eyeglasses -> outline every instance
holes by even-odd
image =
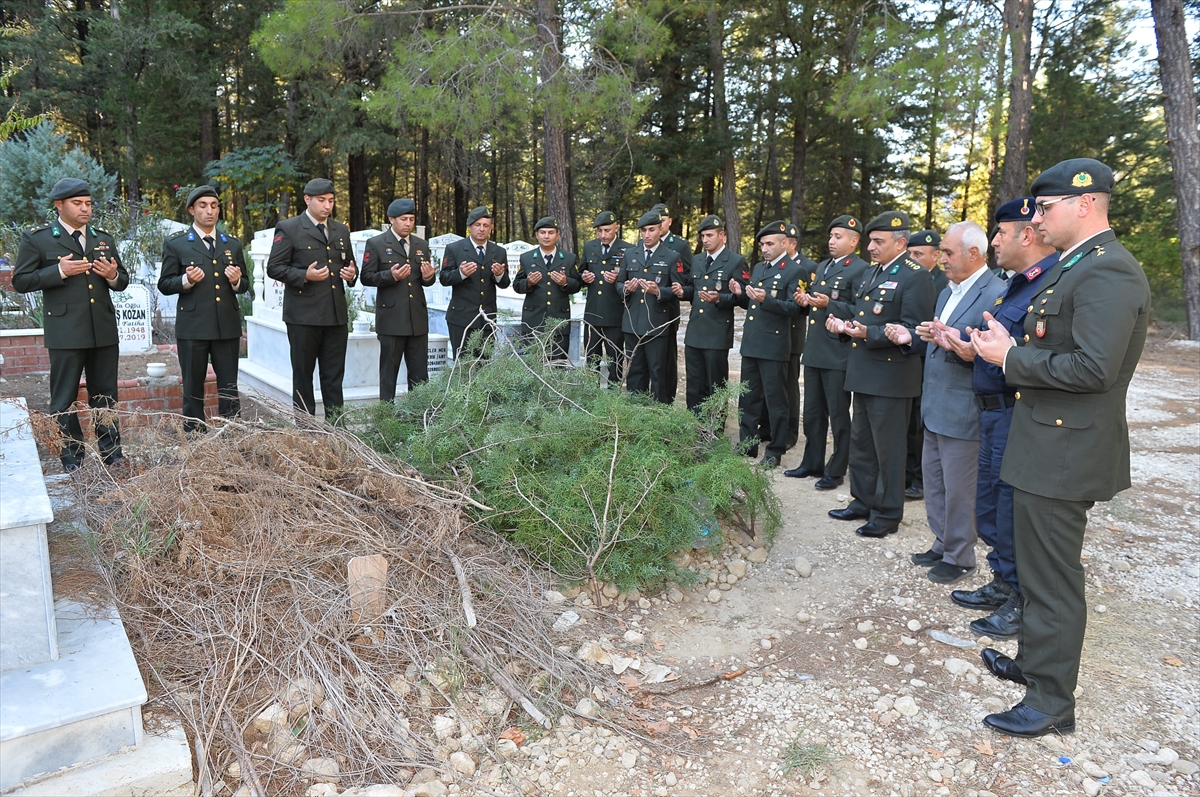
[[[1074,200],[1078,198],[1078,196],[1065,196],[1060,198],[1039,202],[1035,202],[1035,209],[1038,214],[1045,216],[1047,213],[1047,207],[1066,200]]]

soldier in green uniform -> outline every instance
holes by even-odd
[[[431,263],[428,242],[414,234],[416,205],[412,198],[393,199],[387,210],[389,229],[367,240],[363,256],[362,280],[364,285],[376,287],[375,329],[380,346],[379,367],[379,401],[394,402],[400,364],[405,363],[409,391],[428,380],[428,312],[424,288],[433,285],[437,268]]]
[[[643,244],[626,249],[616,286],[627,307],[622,323],[628,367],[626,386],[629,392],[650,392],[658,402],[672,404],[676,395],[670,388],[668,366],[674,348],[669,337],[674,321],[678,316],[679,298],[684,294],[685,266],[675,250],[661,242],[661,217],[656,213],[645,213],[639,221]]]
[[[116,313],[110,291],[124,291],[130,281],[110,233],[89,224],[92,214],[90,188],[84,180],[66,177],[54,185],[49,196],[59,214],[55,221],[23,232],[11,281],[18,293],[42,292],[44,337],[50,360],[50,410],[62,432],[61,462],[68,473],[80,468],[85,458],[82,429],[74,409],[81,375],[85,374],[89,404],[93,410],[112,410],[116,408],[119,347]],[[93,412],[99,454],[107,465],[123,463],[118,421],[114,412]]]
[[[649,212],[659,214],[662,219],[661,226],[661,242],[676,252],[684,265],[686,278],[683,284],[690,278],[693,256],[692,248],[688,241],[671,231],[673,219],[667,204],[658,203]],[[677,393],[678,373],[678,350],[679,308],[677,304],[673,310],[675,317],[669,334],[671,351],[670,359],[668,363],[667,387],[672,397]]]
[[[850,471],[852,502],[846,507],[829,511],[831,518],[869,521],[855,531],[863,537],[882,537],[896,532],[903,515],[907,423],[913,398],[921,393],[920,355],[909,355],[885,335],[886,324],[898,324],[911,331],[933,315],[934,303],[933,282],[920,266],[906,257],[909,217],[901,211],[888,211],[877,216],[865,227],[869,240],[868,250],[876,266],[868,270],[858,288],[852,317],[849,321],[830,315],[825,324],[829,331],[847,336],[851,340],[845,388],[855,393],[851,434]]]
[[[914,398],[908,423],[905,483],[905,497],[909,500],[919,500],[924,497],[922,464],[924,440],[924,431],[921,398],[919,394]],[[908,256],[928,272],[933,280],[935,300],[950,281],[939,263],[940,255],[941,236],[934,230],[924,230],[910,236],[908,240]]]
[[[789,450],[798,443],[801,429],[801,394],[800,390],[801,360],[805,348],[807,320],[809,309],[807,304],[800,303],[800,315],[793,318],[791,335],[792,344],[787,375],[787,390],[789,407],[787,444]],[[795,224],[789,224],[785,246],[789,258],[800,266],[802,273],[797,291],[803,294],[808,290],[812,274],[817,264],[799,251],[799,230]]]
[[[191,190],[187,199],[187,209],[195,221],[190,229],[174,233],[164,243],[161,272],[157,287],[165,295],[178,295],[175,331],[182,379],[184,427],[186,432],[194,433],[205,430],[204,389],[210,359],[216,379],[219,415],[225,418],[236,417],[241,409],[238,391],[238,362],[242,330],[240,313],[235,294],[246,293],[250,287],[249,274],[241,241],[216,229],[220,209],[217,191],[212,186],[204,185]]]
[[[570,333],[570,296],[579,291],[582,285],[576,257],[573,252],[565,252],[557,247],[560,235],[558,219],[548,216],[539,220],[534,228],[540,246],[521,255],[519,271],[513,282],[514,291],[526,296],[522,309],[522,336],[527,337],[544,328],[554,326],[551,342],[550,360],[568,360]]]
[[[627,243],[619,238],[620,226],[612,211],[604,211],[596,217],[593,225],[599,237],[584,243],[580,279],[586,289],[586,300],[584,312],[586,357],[589,362],[597,362],[607,357],[609,385],[619,385],[624,371],[624,350],[621,326],[625,307],[623,299],[616,289],[616,282]]]
[[[700,221],[699,232],[704,254],[693,260],[690,280],[684,287],[683,298],[691,303],[689,322],[685,335],[686,397],[687,408],[694,411],[728,380],[728,354],[733,345],[735,299],[729,286],[730,276],[743,274],[747,267],[745,258],[728,250],[724,221],[719,216],[709,215]]]
[[[983,723],[1009,736],[1027,737],[1073,732],[1076,689],[1087,615],[1081,554],[1088,512],[1096,501],[1107,501],[1130,485],[1130,451],[1126,413],[1127,390],[1145,345],[1150,307],[1148,280],[1136,259],[1116,239],[1108,220],[1109,201],[1114,182],[1112,170],[1097,160],[1082,158],[1062,162],[1041,173],[1030,188],[1037,201],[1032,223],[1044,242],[1062,251],[1058,262],[1045,274],[1027,308],[1023,340],[1014,339],[1003,325],[986,314],[987,331],[973,331],[972,341],[983,360],[1002,367],[1006,383],[1015,390],[1015,407],[1000,477],[1014,488],[1014,549],[1024,607],[1015,662],[988,647],[982,653],[984,663],[996,676],[1027,685],[1024,699],[1008,711],[987,715]]]
[[[348,339],[346,288],[355,285],[358,273],[348,227],[331,217],[335,200],[333,182],[324,178],[315,178],[304,187],[305,212],[277,224],[266,271],[270,278],[285,284],[282,316],[287,327],[290,347],[293,389],[293,406],[305,412],[315,415],[316,403],[313,387],[314,370],[318,367],[326,420],[336,420],[343,405],[342,385]]]
[[[804,356],[804,396],[803,419],[805,446],[802,461],[797,468],[785,471],[785,476],[801,478],[820,477],[814,486],[818,489],[834,489],[843,483],[849,460],[851,424],[850,411],[850,393],[845,388],[846,367],[851,348],[849,339],[825,329],[826,319],[831,315],[848,319],[852,317],[853,294],[869,265],[856,254],[863,227],[858,219],[848,214],[833,219],[828,228],[830,257],[817,266],[809,275],[807,293],[797,292],[796,301],[809,307],[807,344]],[[827,434],[832,426],[833,450],[827,462],[825,458]]]
[[[735,275],[730,288],[738,304],[746,309],[741,348],[742,361],[741,378],[747,389],[740,399],[740,442],[747,445],[752,438],[765,444],[765,452],[760,464],[764,469],[778,466],[787,450],[787,429],[788,403],[785,383],[790,356],[792,319],[800,315],[801,309],[794,296],[803,276],[801,267],[787,257],[786,244],[788,224],[777,220],[765,226],[757,236],[764,258],[750,270]],[[764,402],[769,419],[770,439],[758,438]],[[757,456],[757,444],[746,451],[752,456]]]
[[[451,299],[446,315],[451,347],[456,358],[472,332],[479,330],[483,338],[491,337],[497,314],[496,290],[510,286],[506,250],[489,240],[492,229],[492,216],[484,205],[472,210],[467,219],[469,238],[448,245],[443,254],[439,280],[442,285],[452,287]]]

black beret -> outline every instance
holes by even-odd
[[[709,230],[725,230],[725,225],[722,219],[716,215],[708,215],[701,220],[698,229],[699,233]]]
[[[559,230],[559,222],[554,216],[546,216],[539,219],[534,228],[535,232],[542,229],[550,229]]]
[[[51,191],[50,198],[53,202],[82,196],[91,196],[90,188],[87,182],[81,179],[75,178],[63,178],[56,182]]]
[[[415,215],[416,211],[416,206],[414,200],[407,198],[395,199],[389,204],[386,214],[388,218],[394,218],[405,215]]]
[[[843,228],[861,234],[862,230],[862,224],[857,218],[851,215],[841,215],[830,222],[826,231],[831,231],[835,228]]]
[[[195,202],[201,198],[207,197],[220,198],[215,188],[209,185],[202,185],[195,188],[188,194],[185,208],[189,209],[193,206]]]
[[[314,178],[307,183],[303,192],[305,196],[320,196],[335,193],[333,182],[326,178]]]
[[[996,223],[1011,221],[1030,221],[1035,211],[1035,198],[1031,197],[1021,197],[1002,204],[996,210],[994,219]]]
[[[639,229],[649,226],[660,224],[662,221],[662,217],[657,211],[651,211],[642,215],[639,220],[638,225]]]
[[[469,214],[467,218],[467,226],[473,225],[476,222],[484,218],[492,218],[491,214],[486,206],[480,206],[473,209]]]
[[[1035,196],[1078,195],[1089,193],[1111,193],[1114,183],[1113,171],[1107,166],[1096,160],[1088,158],[1077,158],[1061,162],[1041,173],[1034,181],[1029,192]]]
[[[907,243],[909,247],[919,246],[926,246],[939,247],[941,242],[941,237],[936,231],[930,230],[924,230],[909,236]]]
[[[614,213],[606,210],[600,213],[594,220],[593,227],[597,227],[604,226],[616,223],[617,220]]]
[[[788,223],[783,221],[773,221],[762,228],[756,236],[756,240],[769,235],[782,235],[786,236],[788,231]]]
[[[663,203],[658,203],[651,208],[650,213],[656,213],[663,217],[671,217],[671,214],[667,205]]]
[[[912,226],[910,217],[902,211],[888,211],[878,215],[868,223],[865,229],[867,233],[882,230],[895,232],[908,231]]]
[[[787,226],[788,227],[786,235],[789,239],[793,239],[798,241],[799,237],[799,232],[798,227],[794,224],[789,223]]]

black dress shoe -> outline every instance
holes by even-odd
[[[1073,733],[1075,729],[1075,722],[1073,713],[1060,716],[1049,715],[1032,708],[1023,703],[1019,703],[1008,711],[987,715],[983,721],[985,725],[1009,736],[1025,738],[1035,738],[1052,733],[1067,734]]]
[[[770,470],[779,466],[779,459],[769,455],[762,458],[758,463],[761,468],[765,470]]]
[[[828,490],[837,488],[843,484],[843,478],[839,478],[826,476],[822,476],[814,485],[815,489],[822,490]]]
[[[987,669],[998,678],[1026,686],[1027,681],[1013,659],[992,648],[986,648],[981,651],[981,659]]]
[[[64,464],[64,473],[72,473],[78,470],[83,467],[83,463],[78,461]]]
[[[914,565],[931,567],[943,561],[943,556],[928,549],[926,552],[913,554],[910,556],[910,560]]]
[[[923,499],[923,489],[915,486],[910,486],[905,489],[905,498],[908,500],[919,500]]]
[[[869,522],[856,529],[856,534],[863,537],[874,538],[883,538],[890,534],[897,532],[898,528],[894,526],[887,527],[881,526],[873,522]]]
[[[991,615],[973,621],[969,627],[972,632],[978,635],[1004,639],[1016,636],[1020,628],[1022,612],[1020,596],[1015,593],[1010,596],[1008,600]]]
[[[809,478],[822,475],[822,471],[803,467],[798,467],[784,471],[784,476],[795,478]]]
[[[993,578],[991,582],[973,591],[961,590],[953,590],[950,595],[952,601],[961,606],[971,609],[997,609],[1004,605],[1013,591],[1011,586],[1004,581],[998,574],[993,573]]]
[[[848,506],[844,508],[829,510],[828,515],[836,519],[849,521],[856,520],[866,520],[870,515],[866,513],[861,513]]]
[[[943,560],[932,567],[928,573],[928,579],[936,583],[945,584],[952,584],[970,576],[976,571],[976,567],[966,568],[951,564]]]

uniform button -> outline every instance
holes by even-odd
[[[603,293],[603,291],[602,290],[598,290],[597,293],[597,295],[602,295]]]
[[[859,314],[859,316],[863,316],[865,315],[865,311],[860,311]]]
[[[750,309],[757,309],[757,306],[752,304]]]
[[[547,300],[549,301],[546,302],[548,306],[551,305],[551,301]]]
[[[826,281],[822,280],[820,284],[823,286],[827,285],[826,284]]]
[[[1015,397],[1016,400],[1020,400],[1021,396],[1020,391],[1016,392],[1014,397]]]
[[[91,290],[93,289],[93,285],[89,283],[88,287],[90,291]]]
[[[414,296],[413,294],[409,294],[409,298],[411,299],[415,297]]]
[[[643,299],[639,301],[641,302],[640,303],[644,304],[645,302],[645,300]]]
[[[809,325],[814,325],[815,323],[815,319],[810,319],[809,323],[811,324]]]
[[[1027,308],[1027,312],[1032,312],[1034,308],[1033,305],[1031,305]]]
[[[91,272],[90,269],[86,269],[88,270],[85,270],[85,274],[90,276]]]
[[[220,297],[216,297],[215,301],[220,303],[221,299]]]
[[[219,277],[219,273],[218,272],[214,272],[213,275],[215,277]]]
[[[219,290],[221,286],[218,284],[214,286],[216,290]]]
[[[1027,342],[1031,339],[1027,333],[1024,337],[1024,341]]]
[[[753,316],[749,316],[747,320],[752,321],[754,320],[754,318]]]
[[[856,342],[852,342],[852,348],[857,348],[857,344]]]
[[[481,296],[485,295],[485,294],[482,290],[480,293]]]
[[[95,301],[94,298],[91,298],[89,301],[94,304]]]
[[[704,310],[703,309],[699,309],[699,313],[702,314],[703,314]]]
[[[1056,419],[1055,421],[1055,425],[1060,427],[1063,423],[1062,419]]]

